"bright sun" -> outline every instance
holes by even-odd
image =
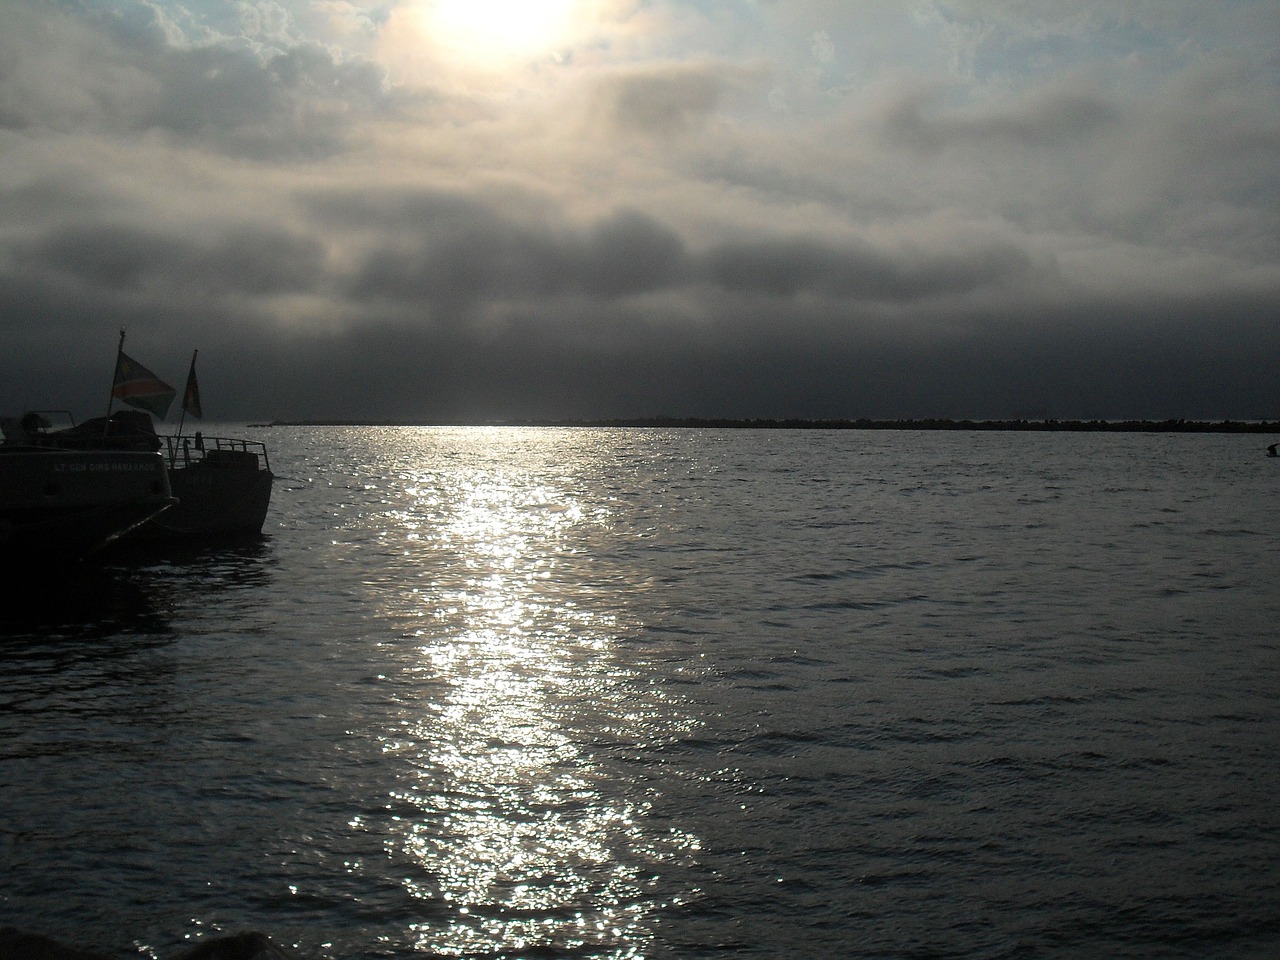
[[[429,0],[426,11],[427,21],[433,36],[444,45],[467,57],[482,59],[540,56],[554,52],[556,46],[567,38],[572,22],[573,7],[578,0]]]

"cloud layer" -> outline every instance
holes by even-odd
[[[1272,4],[1118,3],[890,2],[698,3],[579,0],[549,48],[518,51],[442,35],[428,2],[169,3],[125,0],[113,7],[69,0],[6,8],[0,65],[0,312],[7,343],[0,408],[67,407],[91,416],[105,397],[117,328],[127,326],[131,353],[177,380],[196,346],[211,416],[424,419],[645,416],[1280,417],[1280,72]]]

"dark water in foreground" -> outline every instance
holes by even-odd
[[[253,433],[269,442],[278,486],[263,542],[172,557],[116,560],[43,607],[8,598],[0,621],[0,921],[84,945],[170,957],[188,938],[258,928],[314,957],[1240,957],[1274,957],[1280,949],[1280,564],[1276,517],[1280,470],[1258,437],[733,431],[275,428]]]

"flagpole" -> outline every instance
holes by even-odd
[[[193,350],[193,354],[186,383],[184,387],[184,393],[182,403],[182,411],[180,417],[177,434],[179,438],[181,437],[187,411],[188,394],[194,375],[196,359],[198,354],[198,350]]]
[[[125,329],[122,325],[120,329],[120,334],[116,359],[111,379],[111,384],[104,426],[103,436],[106,437],[109,432],[111,409],[114,399],[114,393],[117,375],[119,371],[120,359],[123,353],[123,344],[125,340]]]

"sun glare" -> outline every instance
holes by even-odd
[[[495,59],[550,55],[567,39],[576,0],[429,0],[426,10],[429,29],[435,39],[458,54],[481,61]]]

